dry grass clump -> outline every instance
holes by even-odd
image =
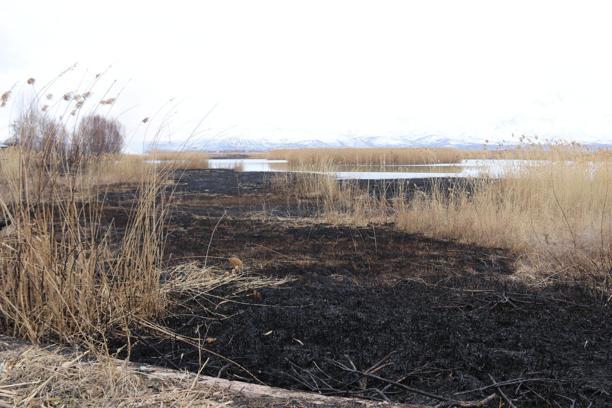
[[[360,225],[365,225],[371,222],[384,222],[389,220],[389,209],[390,204],[384,193],[376,195],[370,194],[367,187],[360,187],[356,181],[350,180],[338,181],[330,168],[320,167],[315,171],[309,170],[291,173],[277,173],[272,176],[272,186],[277,190],[294,197],[300,205],[309,207],[310,210],[314,210],[317,216],[328,222],[345,223]]]
[[[2,324],[9,333],[35,341],[50,339],[68,342],[98,340],[102,341],[111,329],[128,326],[134,318],[153,318],[164,305],[159,286],[159,278],[163,231],[164,207],[158,203],[161,184],[152,180],[138,186],[139,199],[131,211],[129,224],[118,241],[111,226],[101,225],[105,205],[96,193],[81,195],[81,191],[96,191],[94,186],[84,184],[89,178],[64,175],[61,183],[52,175],[44,172],[45,180],[36,179],[38,173],[27,168],[27,154],[23,154],[23,174],[9,186],[13,191],[12,196],[22,198],[11,202],[0,200],[0,207],[3,219],[10,223],[14,233],[3,238],[0,245],[0,310]],[[34,180],[44,188],[31,192],[26,184]],[[150,179],[158,177],[152,173]]]
[[[467,150],[463,152],[466,159],[495,159],[518,160],[551,160],[596,161],[608,161],[612,159],[612,149],[608,148],[586,148],[576,143],[552,142],[539,143],[537,140],[533,140],[522,138],[521,143],[515,146],[498,146],[494,149],[474,150]]]
[[[212,292],[224,286],[230,286],[234,289],[231,292],[235,295],[262,288],[279,286],[290,282],[292,278],[272,278],[263,276],[251,275],[244,272],[244,263],[241,268],[230,271],[222,271],[217,268],[202,266],[195,262],[190,262],[178,265],[166,271],[163,276],[163,280],[162,291],[167,298],[176,299],[182,299],[186,297],[206,297]]]
[[[155,171],[157,166],[153,163],[147,162],[142,155],[130,154],[122,154],[110,155],[111,154],[102,156],[88,165],[82,175],[90,179],[87,183],[92,185],[99,186],[119,184],[139,184],[148,181],[152,171]]]
[[[295,173],[290,181],[284,181],[279,175],[275,180],[276,185],[316,204],[320,214],[327,222],[349,222],[361,224],[383,221],[393,221],[401,229],[440,238],[448,238],[485,246],[508,248],[520,256],[525,275],[537,279],[560,276],[590,282],[605,292],[612,290],[612,164],[608,151],[593,151],[572,145],[540,150],[542,162],[512,170],[502,178],[481,178],[459,183],[450,190],[448,183],[432,180],[428,189],[406,197],[406,189],[396,188],[389,198],[387,194],[372,194],[367,186],[360,185],[357,181],[338,181],[333,177],[325,174],[325,168],[319,173]]]
[[[204,169],[208,168],[209,153],[202,151],[187,151],[189,150],[179,151],[151,150],[145,154],[145,159],[149,161],[154,161],[164,165],[170,166],[175,169]]]
[[[139,370],[134,366],[121,364],[112,359],[89,359],[85,352],[78,354],[57,348],[41,348],[24,344],[11,339],[0,337],[0,407],[27,406],[48,407],[52,406],[107,407],[150,406],[182,406],[209,407],[226,406],[224,393],[196,383],[192,375],[162,377],[148,374],[146,370]]]
[[[458,163],[464,158],[461,150],[450,148],[310,148],[308,149],[285,149],[273,150],[267,154],[267,159],[283,159],[288,160],[290,165],[305,166],[310,166],[323,164],[344,165],[407,165],[449,163]]]
[[[118,153],[120,154],[105,154],[87,162],[76,174],[82,179],[78,184],[81,186],[98,187],[117,184],[137,184],[147,181],[152,171],[164,168],[165,174],[169,174],[170,166],[162,166],[146,161],[143,155]],[[11,180],[15,180],[19,175],[22,151],[17,146],[4,149],[0,149],[0,196],[6,200],[9,193],[8,185]],[[59,176],[56,182],[63,184],[70,178]],[[39,154],[35,152],[30,152],[27,157],[36,159]],[[62,160],[58,158],[55,162],[59,164]]]
[[[526,168],[518,174],[497,180],[488,179],[476,180],[472,189],[457,189],[450,195],[439,186],[430,193],[417,195],[412,201],[395,200],[395,220],[399,228],[436,237],[450,238],[486,246],[504,247],[526,256],[526,262],[532,267],[550,275],[571,273],[579,279],[593,278],[605,287],[612,285],[612,215],[611,206],[612,170],[611,163],[575,162],[552,160],[540,166]]]
[[[102,118],[89,119],[72,134],[67,134],[63,124],[41,113],[34,105],[26,110],[12,125],[15,146],[0,153],[0,222],[3,232],[0,237],[0,325],[5,332],[37,342],[47,340],[86,344],[99,349],[112,330],[128,330],[133,321],[154,318],[166,305],[160,289],[160,275],[165,211],[162,182],[165,176],[152,166],[140,166],[140,161],[130,164],[115,152],[122,139],[119,124]],[[129,211],[127,227],[120,234],[103,221],[105,213],[104,191],[100,187],[104,180],[130,168],[130,177],[137,173],[137,193],[139,198]]]

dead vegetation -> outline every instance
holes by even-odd
[[[196,373],[183,372],[144,365],[138,365],[108,357],[91,358],[91,354],[54,346],[43,348],[27,344],[11,338],[0,336],[0,407],[40,406],[91,407],[156,407],[161,406],[209,408],[223,407],[262,408],[272,406],[280,408],[303,407],[326,407],[367,408],[371,407],[426,408],[420,405],[392,404],[325,396],[203,376]]]
[[[172,153],[173,162],[169,164],[148,163],[145,157],[119,154],[123,140],[120,123],[100,117],[86,115],[73,133],[66,132],[66,126],[33,105],[12,124],[14,145],[0,152],[0,288],[0,323],[4,332],[36,342],[51,341],[84,346],[98,352],[105,352],[109,340],[121,337],[129,340],[132,327],[144,324],[155,327],[153,322],[189,290],[206,292],[207,287],[225,284],[246,285],[260,281],[268,285],[271,281],[240,274],[242,267],[236,268],[235,274],[215,273],[211,268],[179,266],[169,269],[162,262],[165,234],[165,222],[172,191],[165,187],[169,175],[182,168],[173,159],[207,160],[203,153]],[[113,219],[106,218],[108,185],[128,182],[136,199],[126,211],[126,221],[118,228]]]
[[[290,165],[305,167],[328,165],[354,165],[358,164],[369,165],[406,165],[448,163],[459,163],[464,157],[460,150],[449,148],[309,148],[307,149],[283,149],[273,150],[265,156],[269,159],[281,159],[288,160]]]
[[[191,376],[178,374],[174,377],[167,377],[151,374],[149,369],[124,364],[111,358],[102,358],[92,359],[87,352],[69,352],[58,347],[42,348],[21,343],[12,339],[0,337],[0,407],[50,406],[109,407],[146,406],[179,406],[210,407],[229,406],[224,392],[217,387],[201,386]]]
[[[143,398],[147,404],[216,404],[218,395],[208,389],[186,388],[185,382],[158,382],[135,371],[126,372],[106,359],[113,352],[131,359],[135,343],[169,362],[183,360],[183,351],[198,352],[189,363],[201,371],[207,368],[209,357],[223,362],[218,375],[233,367],[238,375],[258,383],[260,373],[215,351],[221,335],[233,340],[234,332],[211,336],[193,324],[194,319],[226,320],[244,314],[244,306],[266,311],[277,324],[280,313],[296,313],[290,323],[299,321],[313,304],[264,305],[272,296],[266,290],[289,293],[287,276],[249,274],[254,259],[243,257],[244,242],[237,242],[227,258],[231,273],[207,263],[213,237],[226,212],[212,229],[207,248],[200,239],[195,243],[205,261],[166,265],[163,257],[168,206],[172,196],[164,184],[175,169],[201,168],[207,156],[199,152],[185,154],[155,152],[146,157],[120,155],[113,151],[120,127],[98,120],[90,122],[106,128],[97,132],[84,125],[73,135],[44,116],[29,115],[15,127],[20,145],[0,151],[0,324],[4,332],[39,343],[53,341],[80,347],[81,353],[69,360],[36,348],[2,355],[0,402],[10,405],[51,405],[59,402],[90,405],[135,405]],[[325,174],[325,165],[364,160],[387,164],[387,155],[317,159],[302,161],[309,173],[276,176],[275,187],[315,206],[319,218],[337,224],[359,224],[372,229],[374,252],[380,253],[375,224],[390,222],[401,230],[492,247],[503,247],[521,256],[522,272],[507,279],[525,278],[533,288],[561,279],[590,284],[598,294],[609,295],[612,270],[612,223],[608,200],[611,177],[607,154],[572,150],[571,155],[552,153],[545,164],[529,167],[500,179],[484,178],[450,188],[445,183],[432,183],[429,189],[418,191],[391,183],[372,193],[369,185],[339,181]],[[366,365],[338,358],[324,360],[337,373],[331,382],[327,371],[293,363],[293,377],[303,388],[338,395],[350,395],[384,400],[396,394],[424,396],[446,406],[482,406],[494,400],[513,404],[503,390],[543,379],[534,375],[505,379],[490,377],[485,385],[450,395],[429,392],[430,385],[415,387],[381,373],[382,367],[392,366],[388,356]],[[471,310],[472,298],[455,305],[463,314],[507,307],[517,313],[540,298],[466,287],[465,292],[480,293],[485,306]],[[128,207],[112,213],[124,221],[109,217],[108,184],[131,182],[133,198]],[[372,250],[370,241],[359,251],[356,238],[351,235],[342,270],[372,271],[371,257],[356,265],[357,254]],[[320,230],[330,249],[315,243],[311,260],[316,260],[326,248],[332,266],[342,237]],[[491,272],[498,260],[476,258],[464,273],[481,276]],[[307,355],[305,337],[297,338],[288,330],[277,344]],[[319,264],[303,262],[304,247],[286,242],[292,237],[282,233],[281,242],[297,250],[296,274]],[[416,285],[417,290],[458,290],[411,277],[399,281]],[[361,313],[359,300],[371,295],[355,284],[350,310],[343,313]],[[276,248],[258,247],[281,257],[265,264],[269,269],[293,262]],[[179,320],[177,310],[187,319],[179,332],[164,322],[165,317]],[[334,326],[338,308],[326,308],[327,300],[317,302]],[[257,331],[262,345],[279,335],[269,328]],[[316,294],[339,284],[335,276],[316,286]],[[153,339],[171,347],[165,354],[147,342]],[[452,372],[447,366],[433,374],[441,382]],[[428,271],[441,270],[437,257],[424,268]],[[329,270],[324,266],[313,273],[320,280]],[[470,402],[462,399],[466,393],[483,397]],[[445,160],[423,154],[418,160]],[[417,310],[424,305],[417,302],[404,309]],[[241,309],[222,315],[228,305]],[[453,276],[436,277],[436,282],[452,280]],[[526,318],[542,308],[533,305]],[[88,360],[87,353],[96,354],[98,361]],[[242,326],[257,327],[247,320]],[[484,272],[475,270],[484,262]],[[447,269],[456,273],[456,264]]]
[[[116,235],[112,225],[104,225],[100,222],[104,208],[104,190],[100,188],[98,174],[117,160],[111,151],[102,155],[103,145],[113,147],[120,135],[116,132],[106,132],[107,121],[99,120],[86,127],[91,133],[81,127],[66,149],[63,139],[47,133],[40,137],[38,131],[41,127],[32,126],[36,116],[28,115],[17,120],[15,137],[20,141],[26,140],[2,155],[2,194],[0,205],[2,220],[14,230],[2,240],[0,248],[0,312],[3,326],[8,333],[34,341],[51,340],[73,343],[86,343],[100,350],[110,330],[122,327],[127,331],[133,319],[151,319],[166,305],[160,295],[159,282],[165,208],[162,197],[163,177],[155,168],[147,168],[140,172],[136,189],[140,198],[129,214],[130,223],[120,238]],[[31,142],[38,139],[54,141],[42,144]],[[110,136],[108,143],[100,140]]]
[[[600,291],[609,292],[612,281],[612,217],[610,198],[612,183],[612,172],[609,150],[594,151],[573,145],[550,147],[532,147],[546,160],[511,170],[500,178],[483,177],[463,183],[455,183],[450,190],[448,183],[432,180],[427,189],[415,192],[409,182],[391,181],[378,183],[378,193],[373,194],[368,186],[355,181],[338,181],[329,174],[331,167],[321,166],[314,172],[312,166],[306,165],[303,172],[293,176],[277,175],[274,179],[275,186],[295,196],[315,201],[318,215],[329,222],[363,225],[374,222],[393,222],[400,229],[438,238],[452,239],[484,246],[507,248],[522,256],[518,265],[528,278],[538,280],[560,277],[592,282]]]

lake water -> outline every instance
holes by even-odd
[[[471,159],[456,163],[448,163],[428,165],[393,165],[381,166],[357,165],[339,166],[327,174],[335,174],[338,179],[399,179],[445,177],[476,177],[481,176],[500,177],[511,173],[525,166],[538,164],[538,161],[517,160]],[[239,171],[278,172],[291,171],[286,160],[246,159],[210,159],[208,168],[219,169],[234,169]]]

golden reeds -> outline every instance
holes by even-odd
[[[285,149],[273,150],[267,154],[267,159],[283,159],[288,160],[290,165],[309,166],[325,163],[337,165],[404,165],[450,163],[458,163],[464,158],[461,150],[450,148],[309,148],[307,149]]]
[[[208,155],[203,152],[154,152],[147,155],[120,154],[120,124],[101,119],[93,121],[94,126],[80,126],[69,134],[61,124],[32,106],[12,126],[17,142],[15,146],[0,150],[0,327],[5,333],[35,341],[60,341],[105,352],[108,338],[128,338],[133,327],[142,327],[143,321],[153,328],[153,321],[181,296],[203,290],[209,285],[232,284],[249,288],[272,284],[270,280],[185,265],[180,270],[162,271],[165,214],[170,197],[166,193],[166,183],[178,168],[207,168]],[[116,229],[113,210],[105,199],[109,184],[129,183],[137,198],[127,209],[127,220]],[[114,132],[108,132],[107,123],[113,123]]]
[[[12,126],[17,145],[0,151],[0,219],[6,232],[0,239],[0,325],[6,333],[36,341],[47,340],[75,342],[100,348],[111,330],[127,330],[135,319],[148,319],[155,316],[166,306],[160,287],[161,262],[165,208],[162,191],[165,174],[158,166],[147,165],[142,158],[106,153],[106,134],[97,127],[80,128],[68,141],[68,134],[62,124],[39,112],[34,106],[24,112]],[[105,184],[129,179],[135,186],[138,198],[129,211],[127,224],[120,234],[114,228],[101,222],[107,208],[104,198]],[[120,150],[121,136],[117,133],[114,138],[114,151]]]
[[[277,186],[316,205],[319,215],[329,222],[348,222],[362,224],[381,221],[394,223],[400,229],[439,238],[452,239],[484,246],[503,247],[517,254],[521,261],[520,269],[528,276],[541,278],[543,274],[588,280],[608,292],[612,287],[612,159],[609,150],[593,150],[574,145],[552,147],[533,147],[524,151],[537,152],[539,161],[511,170],[500,178],[483,177],[452,184],[451,191],[448,182],[432,179],[425,190],[406,194],[407,188],[396,187],[392,194],[372,194],[362,181],[339,181],[329,174],[335,167],[331,164],[320,166],[309,164],[301,168],[307,172],[290,175],[276,175],[274,179]]]
[[[152,318],[165,306],[158,287],[163,233],[164,207],[158,203],[161,185],[152,170],[138,187],[139,199],[132,209],[126,229],[117,242],[112,226],[102,226],[99,221],[103,215],[104,207],[102,192],[88,182],[93,179],[76,174],[61,175],[56,172],[32,167],[28,152],[21,151],[19,176],[5,187],[12,191],[12,202],[0,198],[1,215],[14,229],[14,233],[0,242],[0,312],[5,328],[14,335],[26,337],[33,341],[52,339],[63,341],[101,341],[111,328],[123,327],[135,318]]]
[[[571,272],[575,278],[582,279],[593,278],[601,284],[609,288],[612,276],[612,214],[610,207],[612,180],[612,162],[577,162],[550,160],[537,166],[529,166],[516,173],[500,179],[475,179],[469,189],[465,186],[454,190],[451,194],[443,190],[444,184],[434,185],[429,193],[417,194],[411,201],[399,200],[394,201],[394,218],[398,228],[435,237],[449,238],[480,245],[507,248],[523,256],[523,266],[528,273],[538,269],[544,273],[552,274],[561,273],[567,276]]]

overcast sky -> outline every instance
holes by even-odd
[[[183,140],[205,116],[197,136],[229,136],[279,138],[334,138],[340,136],[387,136],[432,134],[454,138],[502,140],[514,134],[553,136],[582,141],[612,141],[612,55],[610,51],[612,7],[605,1],[332,1],[100,1],[20,1],[0,0],[0,93],[13,87],[14,95],[27,95],[26,78],[35,77],[37,90],[75,62],[79,66],[59,80],[53,89],[56,94],[85,87],[95,74],[112,66],[94,92],[98,101],[112,80],[118,80],[107,96],[121,95],[111,110],[136,138],[143,134],[142,117],[154,116],[151,127],[164,123],[164,135]],[[5,132],[14,108],[0,110],[0,124]]]

